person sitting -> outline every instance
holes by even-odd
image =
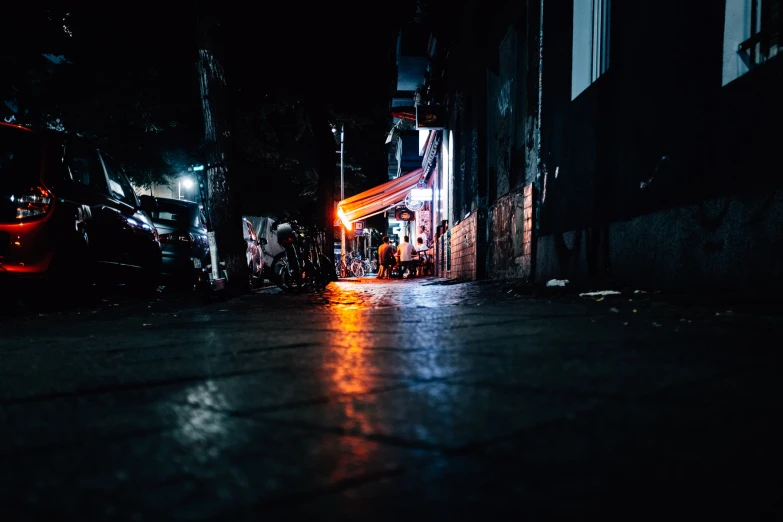
[[[381,245],[378,250],[379,265],[379,269],[377,277],[379,279],[390,279],[392,269],[395,263],[394,252],[394,247],[390,244],[390,240],[388,236],[383,236]]]
[[[416,276],[422,276],[426,275],[426,265],[428,261],[428,257],[426,253],[428,248],[422,236],[419,236],[416,240],[415,252],[417,257],[416,268]]]
[[[413,257],[414,251],[413,245],[409,244],[409,236],[405,235],[397,250],[399,255],[400,267],[400,275],[405,278],[405,270],[408,270],[409,275],[415,275],[415,270]]]

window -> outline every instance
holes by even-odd
[[[96,149],[86,146],[75,144],[66,146],[67,169],[72,180],[80,185],[89,186],[98,191],[106,192],[106,183],[102,168],[100,164]]]
[[[110,156],[102,152],[101,155],[106,171],[109,184],[108,191],[111,196],[131,206],[136,207],[137,205],[134,192],[127,179],[123,173],[118,163]]]
[[[69,172],[74,182],[84,185],[89,186],[90,182],[90,166],[86,157],[73,157],[69,166]]]
[[[723,86],[771,58],[777,55],[780,49],[780,39],[782,19],[783,0],[726,0],[724,33],[723,72]]]
[[[572,101],[602,74],[609,68],[610,0],[574,0],[573,34],[572,47]]]
[[[145,205],[145,210],[153,221],[160,222],[171,226],[196,227],[200,227],[199,214],[199,210],[194,206],[185,205],[161,200],[157,200],[157,206]]]

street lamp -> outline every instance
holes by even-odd
[[[186,190],[193,188],[194,182],[192,179],[186,177],[184,178],[180,178],[178,184],[178,199],[182,199],[182,187],[184,186]]]
[[[344,189],[344,124],[342,124],[340,134],[340,162],[341,169],[340,173],[341,189],[340,201],[345,200]],[[341,260],[343,260],[346,252],[345,247],[345,226],[341,226]],[[332,126],[332,132],[336,134],[336,128]]]

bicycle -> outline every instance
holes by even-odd
[[[358,255],[350,259],[350,263],[348,267],[349,272],[355,277],[359,278],[360,277],[364,277],[365,273],[364,267]]]

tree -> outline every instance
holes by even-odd
[[[8,23],[0,35],[4,40],[0,56],[0,116],[33,126],[75,133],[93,139],[121,162],[135,186],[142,187],[163,183],[188,166],[167,160],[171,150],[182,151],[182,156],[194,156],[192,145],[198,143],[186,131],[191,125],[188,113],[194,109],[176,101],[188,98],[182,88],[186,79],[176,83],[183,67],[146,50],[151,46],[144,37],[153,30],[136,31],[150,17],[135,13],[133,9],[118,10],[95,6],[82,10],[64,7],[49,9],[32,7],[15,7],[4,12]],[[186,66],[192,64],[181,57]]]
[[[232,162],[235,157],[231,147],[237,142],[232,135],[232,116],[236,114],[232,109],[229,89],[224,70],[216,55],[214,36],[214,20],[203,17],[199,20],[203,39],[199,47],[197,64],[204,124],[204,148],[207,202],[207,215],[216,239],[219,256],[225,262],[232,293],[242,293],[249,290],[248,282],[249,270],[246,259],[246,248],[242,233],[242,217],[240,201],[237,195],[237,184],[232,178]]]

